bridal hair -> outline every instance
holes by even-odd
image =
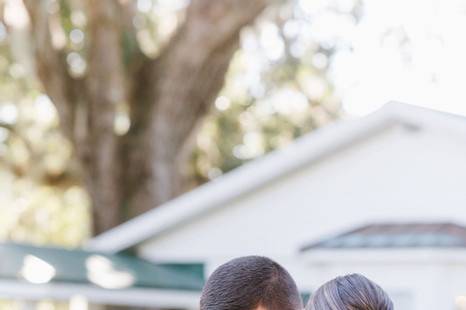
[[[349,275],[338,277],[322,285],[312,296],[306,307],[306,310],[389,310],[393,310],[393,304],[389,296],[382,288],[372,281],[358,273]]]

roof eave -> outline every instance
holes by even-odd
[[[170,290],[152,289],[143,289],[137,288],[113,290],[105,289],[90,285],[76,284],[53,283],[41,284],[34,284],[22,281],[14,280],[2,280],[0,282],[0,297],[11,299],[22,299],[32,301],[38,301],[46,299],[59,300],[67,301],[77,296],[84,297],[88,302],[96,304],[107,304],[125,306],[165,308],[195,309],[198,308],[198,304],[200,292]]]

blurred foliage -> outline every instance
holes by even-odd
[[[319,127],[338,117],[340,113],[339,101],[334,95],[331,84],[327,76],[329,61],[333,52],[331,48],[325,48],[309,38],[309,21],[299,5],[294,2],[270,8],[254,27],[244,30],[242,36],[242,45],[232,62],[225,87],[215,103],[215,110],[207,120],[197,139],[197,150],[194,155],[195,174],[200,182],[210,179],[237,167],[245,162],[285,145],[303,134]]]
[[[356,1],[335,1],[304,0],[286,2],[268,9],[255,26],[243,30],[240,48],[236,54],[226,78],[225,86],[199,133],[189,172],[193,176],[194,184],[205,182],[237,167],[243,163],[287,144],[295,138],[327,123],[340,115],[339,102],[335,96],[328,75],[333,53],[341,42],[333,33],[318,37],[317,31],[323,22],[319,22],[321,16],[331,16],[349,23],[356,23],[361,5]],[[43,94],[33,73],[33,66],[27,31],[27,15],[19,0],[2,1],[3,21],[0,25],[0,188],[0,239],[77,246],[89,236],[90,208],[86,193],[81,186],[80,172],[73,155],[72,147],[58,131],[58,120],[53,106],[47,96]],[[137,0],[137,15],[132,22],[137,31],[137,43],[123,37],[127,56],[134,50],[134,44],[139,44],[145,54],[152,56],[157,55],[183,20],[187,0]],[[53,38],[56,45],[66,47],[69,71],[77,76],[86,71],[86,19],[81,0],[57,0],[49,2],[49,11],[61,25]],[[126,112],[123,108],[115,123],[115,131],[124,132],[128,127]]]
[[[0,238],[5,239],[42,244],[47,243],[76,246],[89,234],[89,205],[85,192],[80,186],[78,168],[72,158],[72,149],[68,142],[58,131],[58,120],[53,106],[48,97],[41,93],[37,80],[32,77],[31,58],[27,52],[28,46],[28,38],[26,30],[3,23],[0,27],[0,182],[2,190],[0,192]],[[12,8],[7,6],[5,14],[11,14]]]

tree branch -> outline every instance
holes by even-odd
[[[182,145],[198,119],[206,113],[215,96],[223,85],[224,77],[232,56],[238,47],[240,30],[246,25],[254,21],[258,14],[265,8],[267,1],[263,0],[249,1],[227,0],[216,1],[204,0],[194,0],[188,10],[186,22],[181,28],[160,57],[161,68],[159,70],[163,75],[158,84],[156,109],[154,111],[157,127],[165,126],[163,119],[167,114],[177,118],[186,120],[186,115],[193,115],[188,122],[181,122],[170,135],[176,135],[179,140],[174,144],[176,148]]]
[[[138,136],[146,153],[151,153],[150,162],[142,160],[144,154],[131,148],[133,153],[130,157],[130,167],[144,165],[139,171],[152,174],[151,184],[146,184],[144,190],[146,194],[157,198],[158,203],[168,200],[180,192],[180,181],[176,179],[180,168],[178,164],[189,154],[189,141],[195,132],[195,128],[206,113],[223,85],[225,75],[232,57],[238,47],[240,29],[253,22],[270,1],[266,0],[245,1],[231,0],[193,0],[187,10],[186,20],[157,59],[147,61],[139,73],[139,84],[133,93],[136,99],[131,114],[131,126],[130,135]],[[140,208],[152,208],[139,203],[134,203]]]
[[[67,70],[67,66],[64,53],[54,48],[52,41],[52,37],[49,26],[49,16],[47,10],[47,1],[43,0],[22,0],[29,14],[31,22],[33,45],[35,57],[37,73],[43,85],[46,92],[54,104],[60,117],[60,125],[68,138],[73,141],[73,112],[74,99],[72,95],[73,80]]]
[[[126,77],[123,63],[121,35],[121,8],[116,0],[88,0],[87,7],[89,19],[89,25],[90,41],[88,53],[88,70],[85,83],[89,109],[88,114],[88,134],[89,156],[87,174],[88,182],[92,184],[90,188],[94,203],[94,222],[101,224],[96,228],[96,233],[110,228],[121,220],[120,215],[120,204],[121,198],[119,171],[120,164],[119,160],[117,138],[114,132],[115,109],[118,104],[124,104],[127,100],[127,90]]]

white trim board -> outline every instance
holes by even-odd
[[[355,264],[362,264],[366,265],[379,264],[389,264],[398,263],[418,265],[428,264],[457,265],[466,265],[466,248],[441,248],[431,247],[429,248],[374,248],[346,249],[342,248],[338,249],[317,249],[307,250],[303,252],[301,258],[304,262],[323,266],[335,264],[339,265],[344,264],[348,265]]]
[[[102,289],[102,288],[79,284],[63,284],[59,283],[37,284],[12,280],[0,280],[0,298],[15,299],[34,301],[49,299],[66,301],[77,296],[81,296],[87,299],[90,303],[101,304],[144,307],[163,308],[197,309],[199,305],[200,292],[178,291],[172,290],[150,289],[144,289],[140,288],[117,290]]]
[[[208,213],[214,209],[221,208],[229,202],[262,187],[280,177],[319,160],[344,148],[356,141],[370,137],[392,126],[401,125],[416,129],[421,129],[425,126],[432,126],[455,131],[466,135],[466,120],[460,117],[444,113],[400,103],[390,102],[378,111],[361,119],[337,122],[317,130],[298,139],[287,147],[250,162],[216,179],[143,214],[92,239],[85,245],[86,249],[115,253],[132,247],[144,241],[159,235],[182,224]]]

